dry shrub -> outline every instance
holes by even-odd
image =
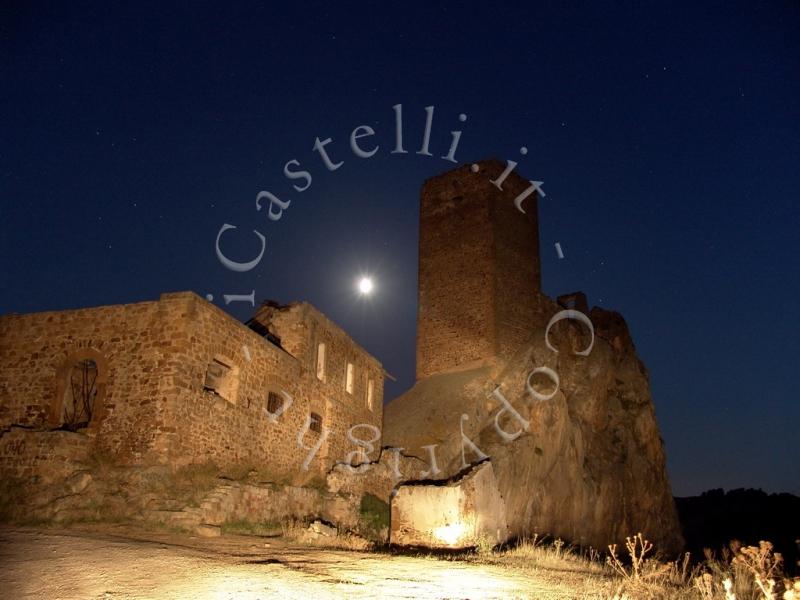
[[[227,534],[246,535],[250,535],[266,537],[272,537],[282,534],[282,523],[275,521],[268,521],[254,522],[244,519],[228,520],[221,525],[222,532]]]
[[[704,579],[706,583],[702,586],[703,598],[725,597],[729,600],[777,600],[780,587],[786,587],[782,580],[782,556],[778,553],[774,553],[772,543],[765,541],[759,542],[759,546],[743,546],[735,541],[730,544],[730,549],[725,549],[722,554],[722,560],[718,560],[707,550],[706,555]]]
[[[641,533],[637,533],[634,537],[626,537],[626,549],[630,559],[631,565],[628,569],[617,555],[617,544],[608,545],[609,555],[606,560],[607,564],[618,574],[625,579],[633,579],[638,580],[644,577],[644,571],[646,556],[653,550],[653,545],[643,537]]]
[[[478,558],[480,562],[524,570],[550,569],[580,573],[602,574],[605,570],[602,564],[576,552],[572,546],[566,546],[563,540],[558,538],[552,541],[548,541],[548,536],[542,536],[536,533],[531,537],[519,539],[514,545],[486,554],[479,554]]]
[[[800,600],[800,579],[792,581],[783,579],[781,570],[782,558],[779,553],[774,553],[772,543],[761,541],[758,546],[743,546],[736,541],[723,551],[721,559],[717,559],[710,551],[706,550],[704,563],[691,568],[689,553],[684,554],[683,558],[670,563],[664,563],[648,557],[654,547],[640,534],[626,539],[627,561],[623,561],[617,554],[615,545],[610,546],[607,563],[612,572],[623,580],[615,597],[634,599],[679,598],[689,600]]]
[[[364,551],[372,548],[372,543],[358,535],[347,531],[336,530],[335,535],[322,535],[313,532],[308,521],[291,519],[281,523],[282,535],[286,540],[307,546],[346,550]]]

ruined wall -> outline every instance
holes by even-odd
[[[39,446],[36,434],[60,427],[68,368],[77,360],[90,359],[97,364],[98,392],[88,427],[67,435],[87,437],[91,451],[109,454],[120,464],[167,463],[174,467],[189,463],[213,461],[220,465],[244,464],[303,480],[323,473],[355,447],[344,435],[354,424],[367,423],[382,427],[383,368],[309,304],[296,305],[284,315],[284,333],[296,332],[295,349],[305,349],[297,359],[191,292],[163,294],[158,301],[66,311],[0,316],[0,432],[16,425],[30,429],[0,444],[0,461],[16,471],[42,463],[30,449]],[[309,451],[298,448],[297,439],[312,411],[322,416],[322,428],[331,432],[306,470],[300,469]],[[329,379],[318,382],[310,349],[317,338],[328,340]],[[221,394],[206,388],[209,365],[217,359],[233,373],[229,384]],[[270,419],[266,412],[269,391],[289,393],[293,403],[277,418]],[[344,389],[344,365],[348,359],[356,365],[353,394]],[[322,434],[308,430],[302,439],[306,448],[313,449]],[[374,379],[373,410],[366,406],[366,379]],[[358,437],[369,437],[362,427]]]
[[[281,345],[308,368],[312,384],[317,386],[317,392],[339,403],[354,415],[361,415],[365,419],[357,422],[372,423],[380,428],[382,417],[384,375],[382,365],[349,337],[341,328],[310,304],[303,302],[288,305],[272,313],[269,327],[281,338]],[[325,373],[322,380],[316,377],[317,356],[319,344],[325,344]],[[354,365],[353,392],[346,391],[346,369],[348,361]],[[368,403],[368,381],[373,382],[372,405]]]
[[[417,379],[511,352],[514,341],[536,312],[540,277],[535,193],[522,204],[527,214],[520,213],[513,204],[514,198],[531,184],[513,173],[502,183],[502,192],[490,182],[503,171],[504,165],[497,161],[483,161],[477,174],[465,166],[425,181],[421,195],[419,258],[419,296],[417,336]]]
[[[173,336],[178,326],[172,321],[169,302],[144,302],[134,304],[22,315],[13,314],[0,317],[0,430],[15,425],[38,429],[51,429],[58,426],[65,389],[65,366],[84,358],[95,360],[99,367],[101,380],[93,417],[86,434],[97,438],[123,462],[145,460],[151,452],[164,424],[165,397],[162,388],[162,371],[167,357],[174,348]]]
[[[368,423],[381,428],[382,410],[368,410],[358,378],[353,395],[345,392],[343,376],[345,356],[355,355],[354,346],[335,331],[318,331],[319,325],[307,315],[314,309],[307,305],[295,306],[280,331],[281,341],[302,355],[297,358],[235,321],[223,311],[192,294],[183,299],[187,318],[180,336],[187,341],[182,351],[174,354],[166,366],[166,376],[171,378],[173,398],[169,402],[168,426],[174,427],[169,445],[172,460],[178,463],[195,462],[207,459],[223,464],[242,463],[273,469],[278,473],[300,476],[323,473],[355,447],[346,437],[347,430],[355,424]],[[205,375],[209,364],[217,356],[235,369],[238,382],[235,398],[226,399],[204,388]],[[305,472],[301,467],[309,451],[298,448],[297,439],[311,411],[322,416],[322,427],[331,432]],[[324,382],[317,380],[315,363],[310,352],[302,350],[312,345],[303,339],[313,339],[315,334],[328,340],[327,369],[331,376]],[[272,422],[265,411],[270,391],[288,393],[293,400],[289,408]],[[382,403],[382,370],[376,360],[361,356],[362,374],[366,372],[365,364],[369,363],[370,373],[375,379],[376,402]],[[308,430],[303,437],[305,448],[313,448],[322,434]],[[364,437],[366,433],[362,428],[357,435]]]
[[[226,523],[243,520],[253,523],[271,522],[276,523],[317,517],[324,513],[324,497],[320,490],[307,487],[250,484],[237,482],[225,482],[215,487],[198,505],[175,511],[161,510],[148,512],[147,517],[155,521],[159,521],[168,525],[197,530],[201,526],[205,535],[220,535],[219,527]]]
[[[10,477],[17,480],[27,480],[46,485],[65,479],[74,472],[76,464],[86,461],[91,449],[91,439],[78,433],[63,431],[42,432],[31,436],[29,430],[13,427],[0,438],[0,472],[3,478]]]

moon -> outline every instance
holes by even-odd
[[[372,279],[369,277],[365,276],[360,278],[358,282],[358,290],[361,295],[369,295],[372,293],[374,285]]]

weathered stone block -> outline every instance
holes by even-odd
[[[491,462],[486,461],[449,480],[442,482],[419,482],[399,486],[391,502],[390,542],[394,544],[446,548],[465,548],[488,542],[494,546],[507,540],[508,534],[505,503],[498,489]]]
[[[221,528],[217,526],[206,524],[202,524],[195,527],[195,532],[202,537],[217,537],[221,536]]]

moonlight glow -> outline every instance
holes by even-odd
[[[358,283],[358,289],[360,294],[365,295],[370,295],[373,290],[373,282],[371,278],[367,277],[361,277]]]

